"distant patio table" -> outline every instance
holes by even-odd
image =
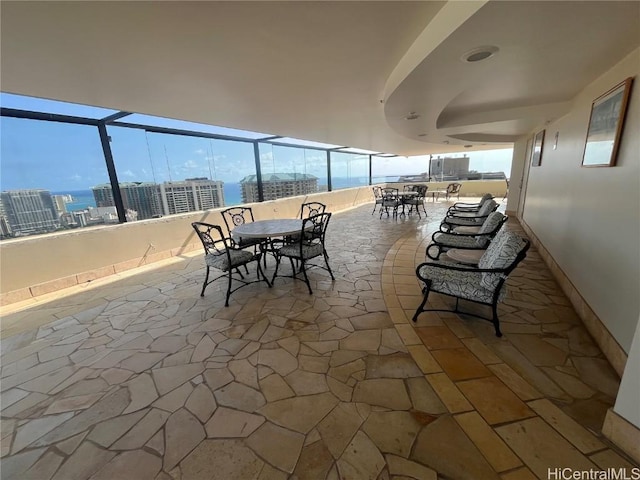
[[[435,202],[437,198],[439,198],[440,195],[446,195],[448,191],[444,190],[429,190],[428,189],[427,194],[431,194],[432,198],[432,201]]]
[[[267,239],[277,237],[282,237],[301,233],[303,223],[303,219],[272,219],[268,220],[260,220],[236,226],[231,232],[231,237],[258,238]]]

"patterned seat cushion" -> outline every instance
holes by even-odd
[[[437,233],[434,237],[434,241],[439,244],[446,247],[469,248],[477,248],[477,243],[475,237],[468,237],[454,234],[444,233]]]
[[[478,263],[478,267],[482,269],[504,269],[513,264],[517,257],[519,252],[523,249],[526,243],[524,239],[513,233],[501,230],[490,244]],[[503,275],[498,273],[489,273],[485,272],[482,275],[481,285],[487,289],[495,289]]]
[[[444,222],[445,223],[450,225],[461,226],[481,226],[485,218],[465,218],[451,217],[447,217]]]
[[[228,257],[224,251],[217,255],[210,253],[205,256],[205,261],[208,266],[224,271],[227,271],[231,268],[244,264],[253,260],[255,256],[253,253],[245,250],[238,250],[230,249],[228,250],[231,260],[231,264],[230,266]]]
[[[488,216],[478,232],[480,234],[486,234],[492,232],[497,228],[504,217],[503,213],[497,212],[492,212]],[[478,246],[483,248],[486,247],[489,242],[489,239],[487,235],[476,236],[476,241]]]
[[[431,281],[431,291],[442,293],[466,299],[484,303],[493,303],[493,289],[487,289],[482,284],[482,273],[471,271],[448,270],[431,266],[427,264],[420,267],[420,272],[421,276]],[[499,297],[499,301],[503,298],[506,291],[502,287]]]
[[[302,249],[302,259],[310,259],[318,256],[323,254],[324,249],[322,243],[313,243],[309,244],[303,244]],[[300,243],[286,245],[280,248],[279,251],[281,255],[289,257],[300,257]]]
[[[236,247],[241,248],[245,248],[250,246],[259,245],[261,241],[260,239],[242,237],[235,235],[234,236],[232,232],[232,238],[235,243]]]

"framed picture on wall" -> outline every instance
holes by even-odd
[[[531,165],[535,167],[540,166],[541,162],[543,146],[545,133],[545,130],[542,130],[535,135],[533,144],[532,148],[531,159]]]
[[[621,136],[623,129],[625,115],[633,78],[629,77],[593,101],[582,163],[583,167],[607,167],[615,165]]]

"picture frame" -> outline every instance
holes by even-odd
[[[615,166],[624,124],[625,117],[631,89],[633,77],[629,77],[624,80],[594,100],[592,104],[582,162],[582,167],[608,167]]]
[[[542,154],[545,134],[545,130],[542,130],[535,135],[532,147],[531,154],[531,166],[537,167],[541,165]]]

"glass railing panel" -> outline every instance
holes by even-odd
[[[266,143],[260,143],[260,161],[264,201],[293,196],[305,195],[327,190],[327,171],[326,152],[318,150],[283,146]]]
[[[112,126],[107,128],[111,137],[111,146],[128,222],[132,221],[235,205],[244,203],[240,182],[245,176],[255,175],[255,166],[252,143],[221,140],[182,135],[151,133],[143,130]],[[114,201],[107,197],[105,201]],[[110,194],[105,190],[104,195]]]
[[[331,152],[331,181],[333,190],[355,187],[360,187],[369,185],[369,155],[365,155],[339,152]]]
[[[116,209],[97,209],[91,186],[109,181],[98,131],[94,126],[81,125],[16,118],[0,117],[0,179],[0,237],[5,238],[14,238],[118,222]]]

